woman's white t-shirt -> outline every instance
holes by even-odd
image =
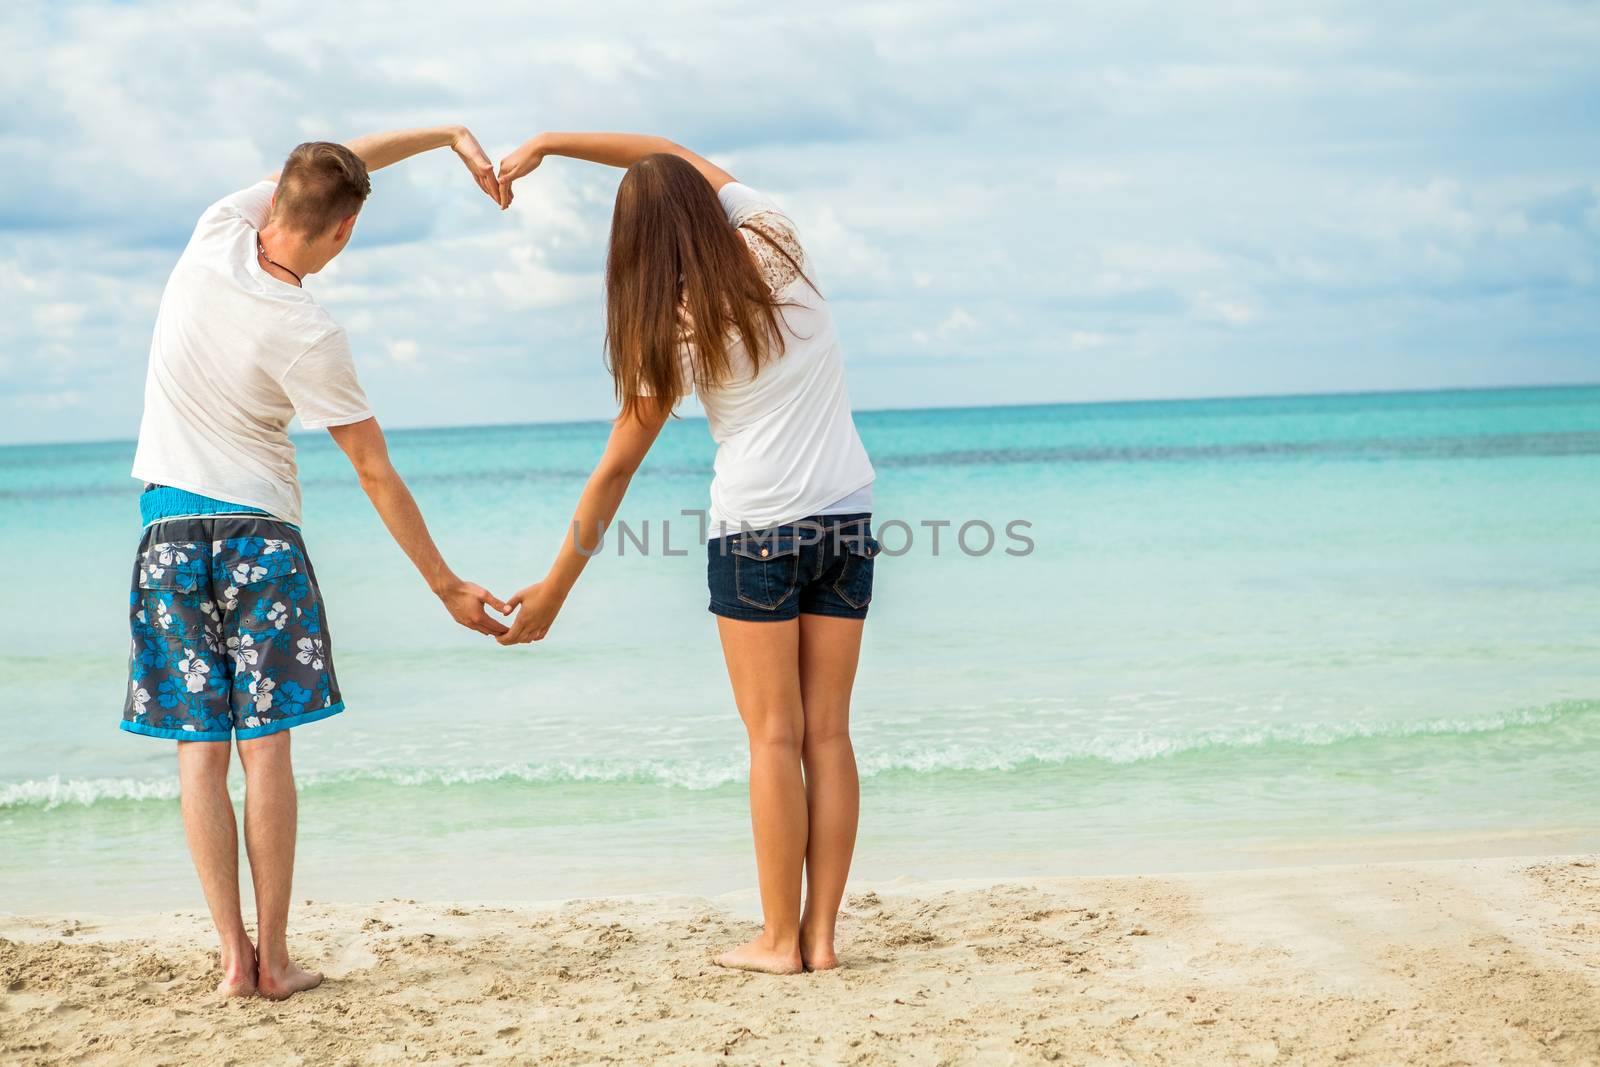
[[[779,310],[782,350],[766,360],[758,373],[753,373],[742,339],[735,339],[728,352],[732,373],[722,385],[693,384],[718,447],[708,523],[712,536],[745,528],[759,530],[838,510],[835,506],[847,502],[851,510],[870,510],[874,471],[853,422],[833,317],[825,299],[790,263],[791,257],[809,277],[814,277],[792,223],[767,197],[735,181],[719,190],[719,199],[729,219],[747,243],[769,287],[784,305]],[[692,350],[685,348],[684,381],[693,383]],[[756,230],[771,236],[789,256],[780,255]]]
[[[268,218],[275,186],[267,180],[219,201],[204,212],[163,293],[150,351],[143,416],[132,474],[137,478],[260,509],[291,524],[301,522],[301,498],[294,448],[286,429],[296,414],[306,429],[346,425],[372,417],[344,332],[308,292],[271,275],[257,263],[257,232]]]

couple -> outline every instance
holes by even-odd
[[[626,134],[539,134],[494,167],[466,128],[442,127],[299,145],[278,173],[207,208],[166,285],[154,331],[134,476],[146,484],[140,500],[144,529],[130,590],[131,684],[122,729],[177,742],[185,834],[221,944],[221,993],[285,998],[322,980],[289,958],[285,935],[297,833],[289,729],[342,711],[327,615],[301,532],[301,499],[288,423],[329,430],[386,526],[456,622],[510,645],[544,638],[662,427],[683,396],[697,392],[718,446],[711,496],[707,582],[737,706],[749,734],[751,810],[765,928],[760,936],[717,957],[727,967],[786,974],[835,966],[834,929],[854,846],[860,804],[847,718],[877,549],[869,530],[873,470],[853,424],[832,318],[791,221],[771,201],[696,154],[661,138]],[[626,168],[616,198],[606,270],[606,355],[621,410],[549,574],[506,601],[454,574],[433,542],[418,506],[389,459],[384,436],[359,384],[347,335],[301,285],[345,249],[370,190],[369,172],[448,145],[502,210],[511,204],[514,182],[554,155]],[[257,908],[256,942],[246,932],[239,898],[237,830],[226,775],[235,741],[246,782],[244,833]]]

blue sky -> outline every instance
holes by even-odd
[[[1584,3],[872,3],[785,5],[283,3],[7,3],[0,23],[8,48],[0,89],[0,442],[130,437],[136,432],[151,325],[164,280],[203,206],[269,171],[296,142],[447,120],[471,125],[494,159],[542,128],[621,128],[663,133],[704,151],[790,208],[839,319],[859,408],[1600,381],[1600,6]],[[612,410],[600,353],[601,267],[615,172],[554,160],[524,183],[512,212],[499,214],[447,152],[381,172],[351,249],[311,286],[349,331],[379,418],[393,426],[597,418]]]

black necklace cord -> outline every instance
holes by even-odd
[[[257,238],[258,253],[261,259],[269,264],[282,270],[294,277],[297,285],[303,286],[302,276],[298,273],[270,258],[266,253],[259,232]]]

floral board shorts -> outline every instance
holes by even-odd
[[[155,521],[143,531],[130,593],[130,688],[120,728],[134,733],[183,741],[220,741],[255,738],[335,715],[344,708],[334,675],[324,605],[298,529],[266,515],[199,515]]]

